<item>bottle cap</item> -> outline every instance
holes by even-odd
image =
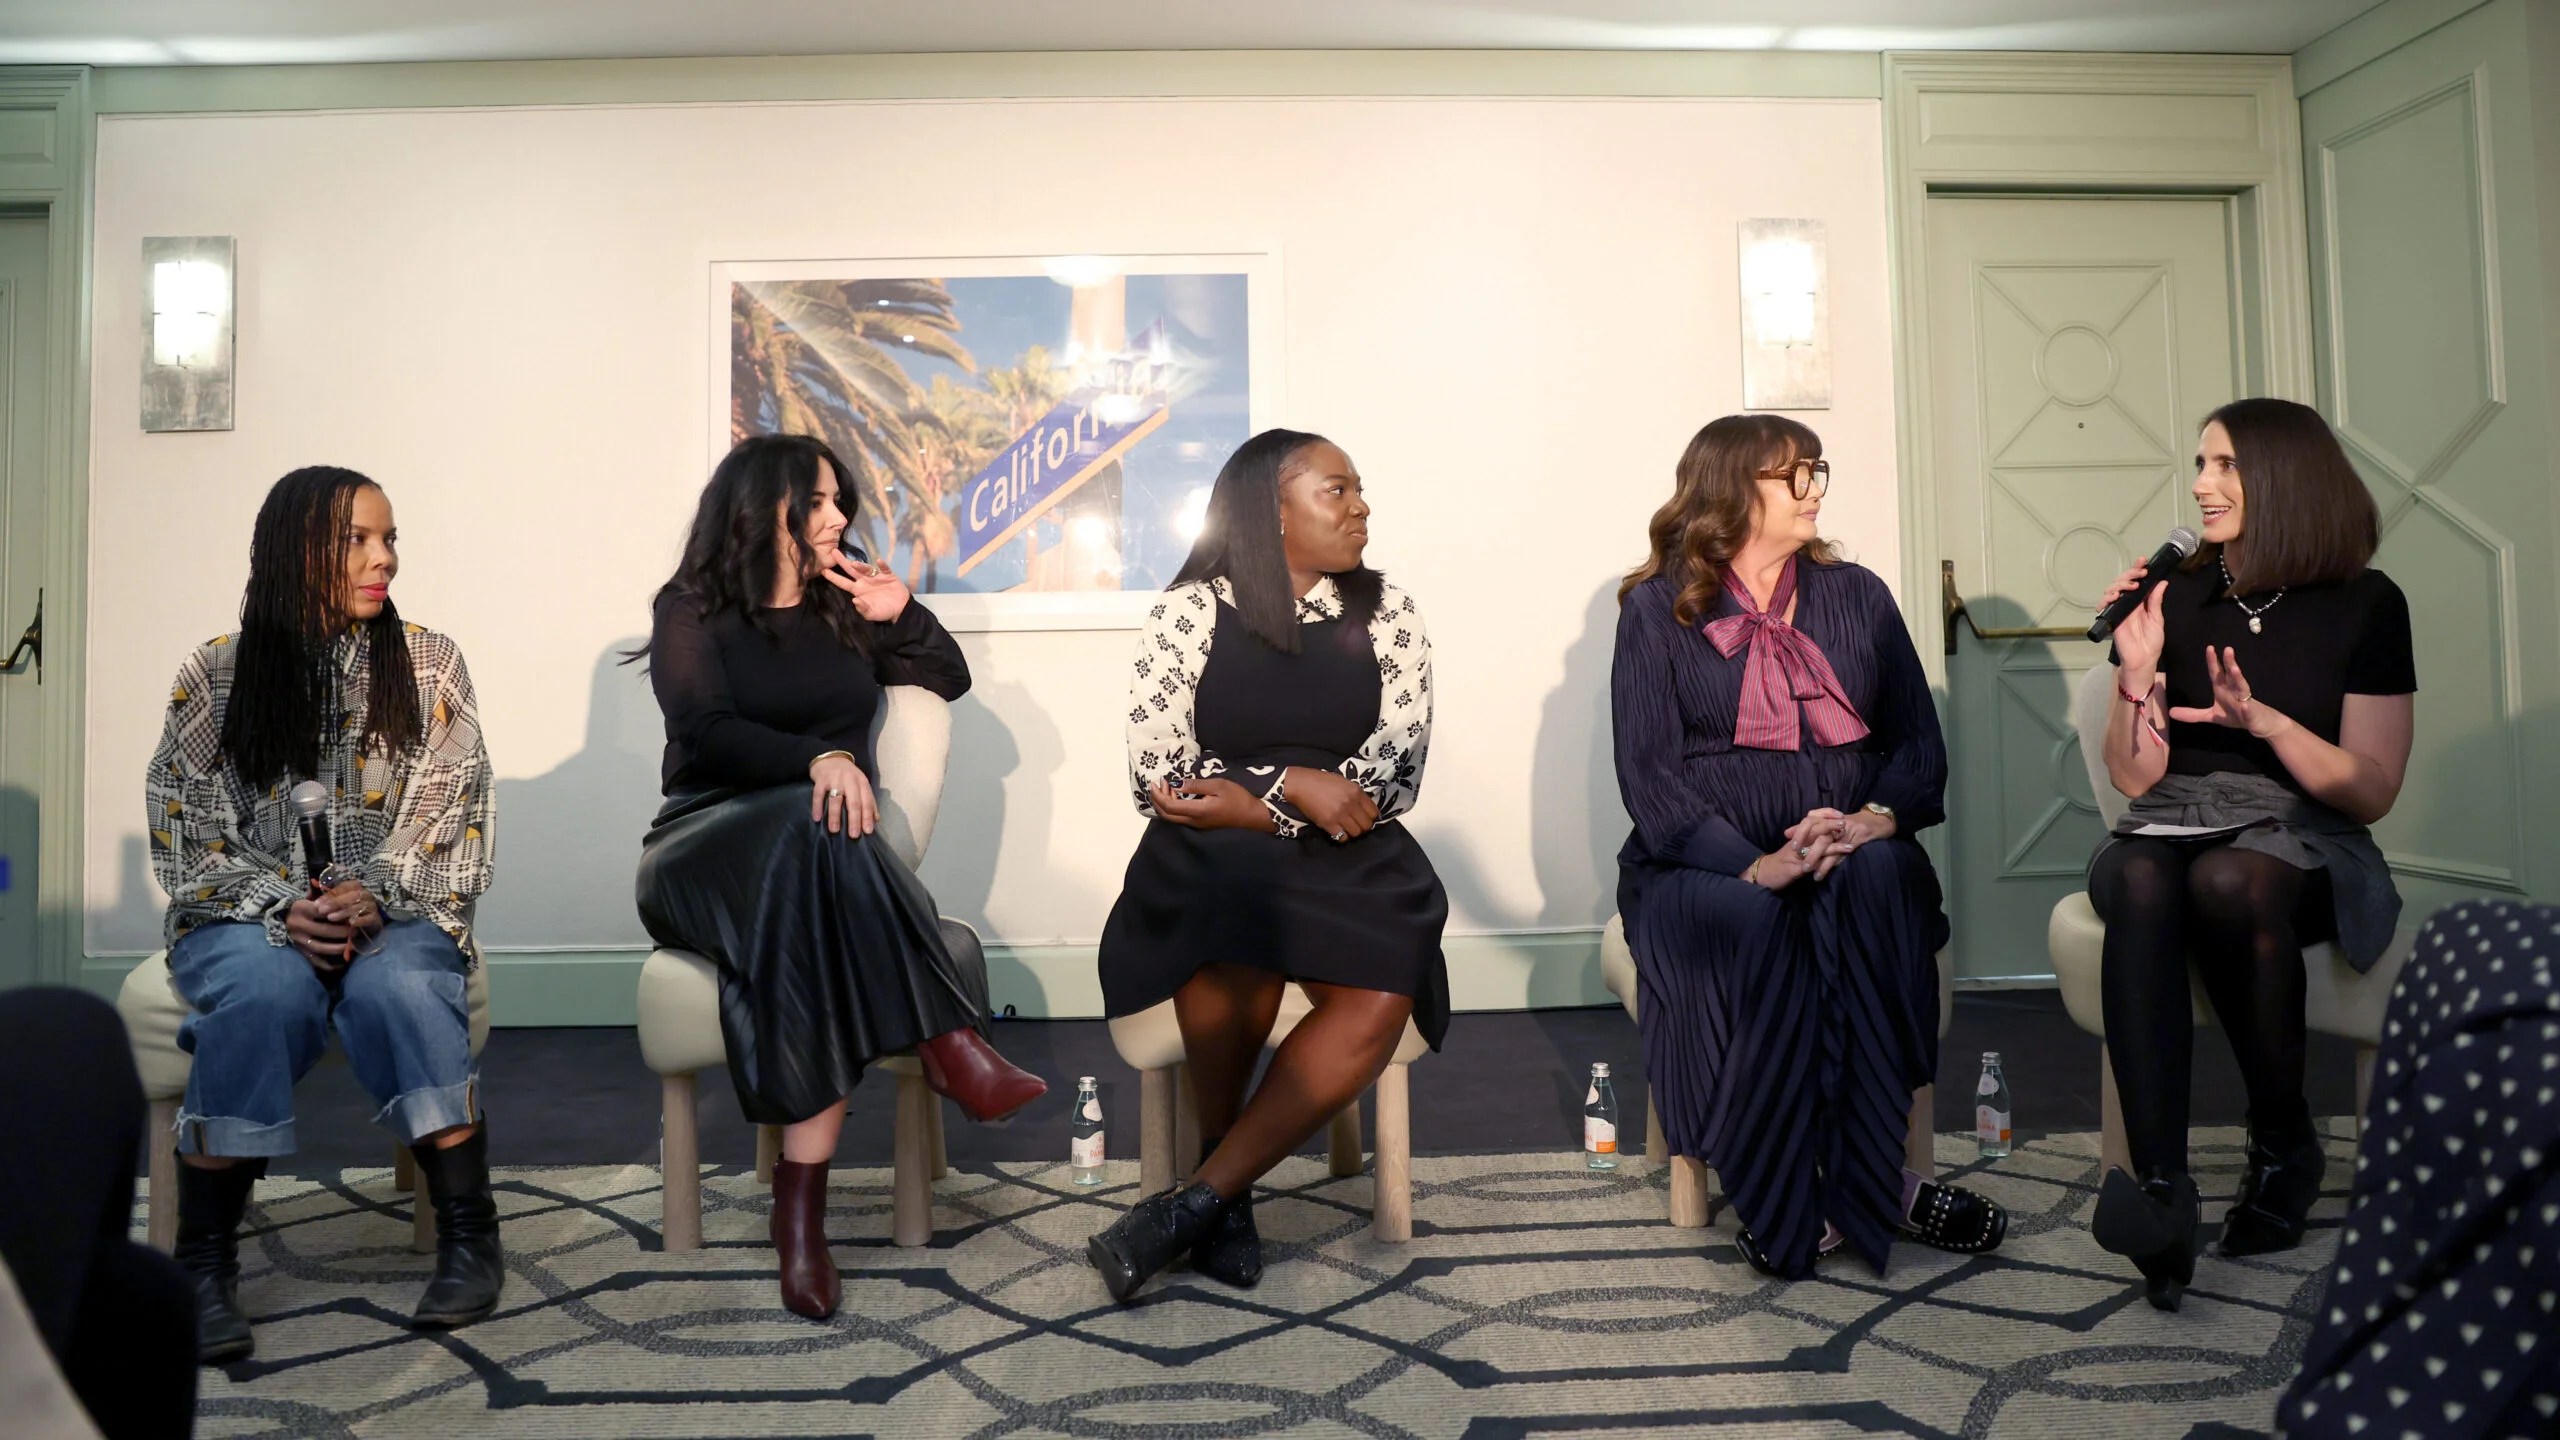
[[[1087,1087],[1092,1087],[1096,1085],[1096,1077],[1090,1076],[1079,1076],[1078,1083],[1080,1088]]]
[[[1592,1068],[1592,1073],[1595,1078],[1608,1078],[1610,1073],[1608,1064],[1604,1062],[1595,1062]]]
[[[2000,1063],[2000,1054],[1996,1051],[1986,1051],[1983,1055],[1983,1060],[1986,1065],[1995,1065]]]

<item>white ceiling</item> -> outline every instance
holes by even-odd
[[[724,0],[7,0],[0,4],[0,63],[231,64],[928,52],[1237,49],[2013,49],[2289,53],[2368,8],[2377,0]]]

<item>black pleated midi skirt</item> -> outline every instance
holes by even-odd
[[[798,784],[750,791],[719,790],[670,798],[645,837],[636,890],[640,916],[653,943],[701,953],[719,970],[721,1021],[731,1078],[750,1123],[787,1125],[816,1115],[848,1094],[871,1062],[959,1028],[986,1028],[988,1003],[983,957],[967,928],[939,920],[930,893],[878,836],[835,834],[809,818],[809,789]]]

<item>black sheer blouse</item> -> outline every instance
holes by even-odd
[[[655,604],[650,656],[652,686],[664,715],[668,742],[662,767],[663,792],[672,795],[721,788],[751,789],[806,781],[811,762],[829,751],[846,750],[876,780],[870,733],[886,685],[916,685],[951,701],[970,688],[969,668],[957,642],[923,603],[912,599],[896,621],[871,627],[869,655],[844,645],[816,612],[806,606],[762,611],[775,633],[768,635],[743,614],[708,618],[692,597],[668,591]]]

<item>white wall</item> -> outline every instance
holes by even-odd
[[[1614,851],[1626,828],[1610,771],[1605,701],[1615,586],[1691,432],[1740,403],[1734,230],[1745,216],[1809,216],[1829,222],[1836,408],[1812,414],[1840,478],[1824,524],[1860,560],[1899,581],[1880,119],[1875,101],[1222,100],[797,104],[106,117],[98,128],[88,776],[88,947],[100,957],[154,948],[160,899],[144,865],[140,781],[177,660],[235,616],[251,515],[269,482],[299,463],[345,463],[385,483],[404,531],[403,613],[457,636],[472,663],[500,781],[500,883],[482,912],[492,949],[614,950],[643,943],[629,900],[637,836],[654,802],[658,718],[639,677],[605,658],[638,636],[705,470],[707,264],[714,259],[1277,250],[1286,304],[1284,424],[1324,430],[1354,454],[1378,508],[1372,559],[1418,596],[1438,646],[1439,729],[1415,829],[1449,883],[1453,933],[1591,931],[1613,909]],[[1131,633],[972,635],[977,688],[960,713],[947,813],[925,876],[946,908],[1019,952],[1058,1009],[1090,999],[1089,950],[1106,912],[1141,823],[1126,801],[1119,724]],[[240,257],[237,430],[147,437],[137,427],[141,236],[232,234]],[[1547,995],[1500,946],[1452,946],[1460,1003],[1499,1006]]]

